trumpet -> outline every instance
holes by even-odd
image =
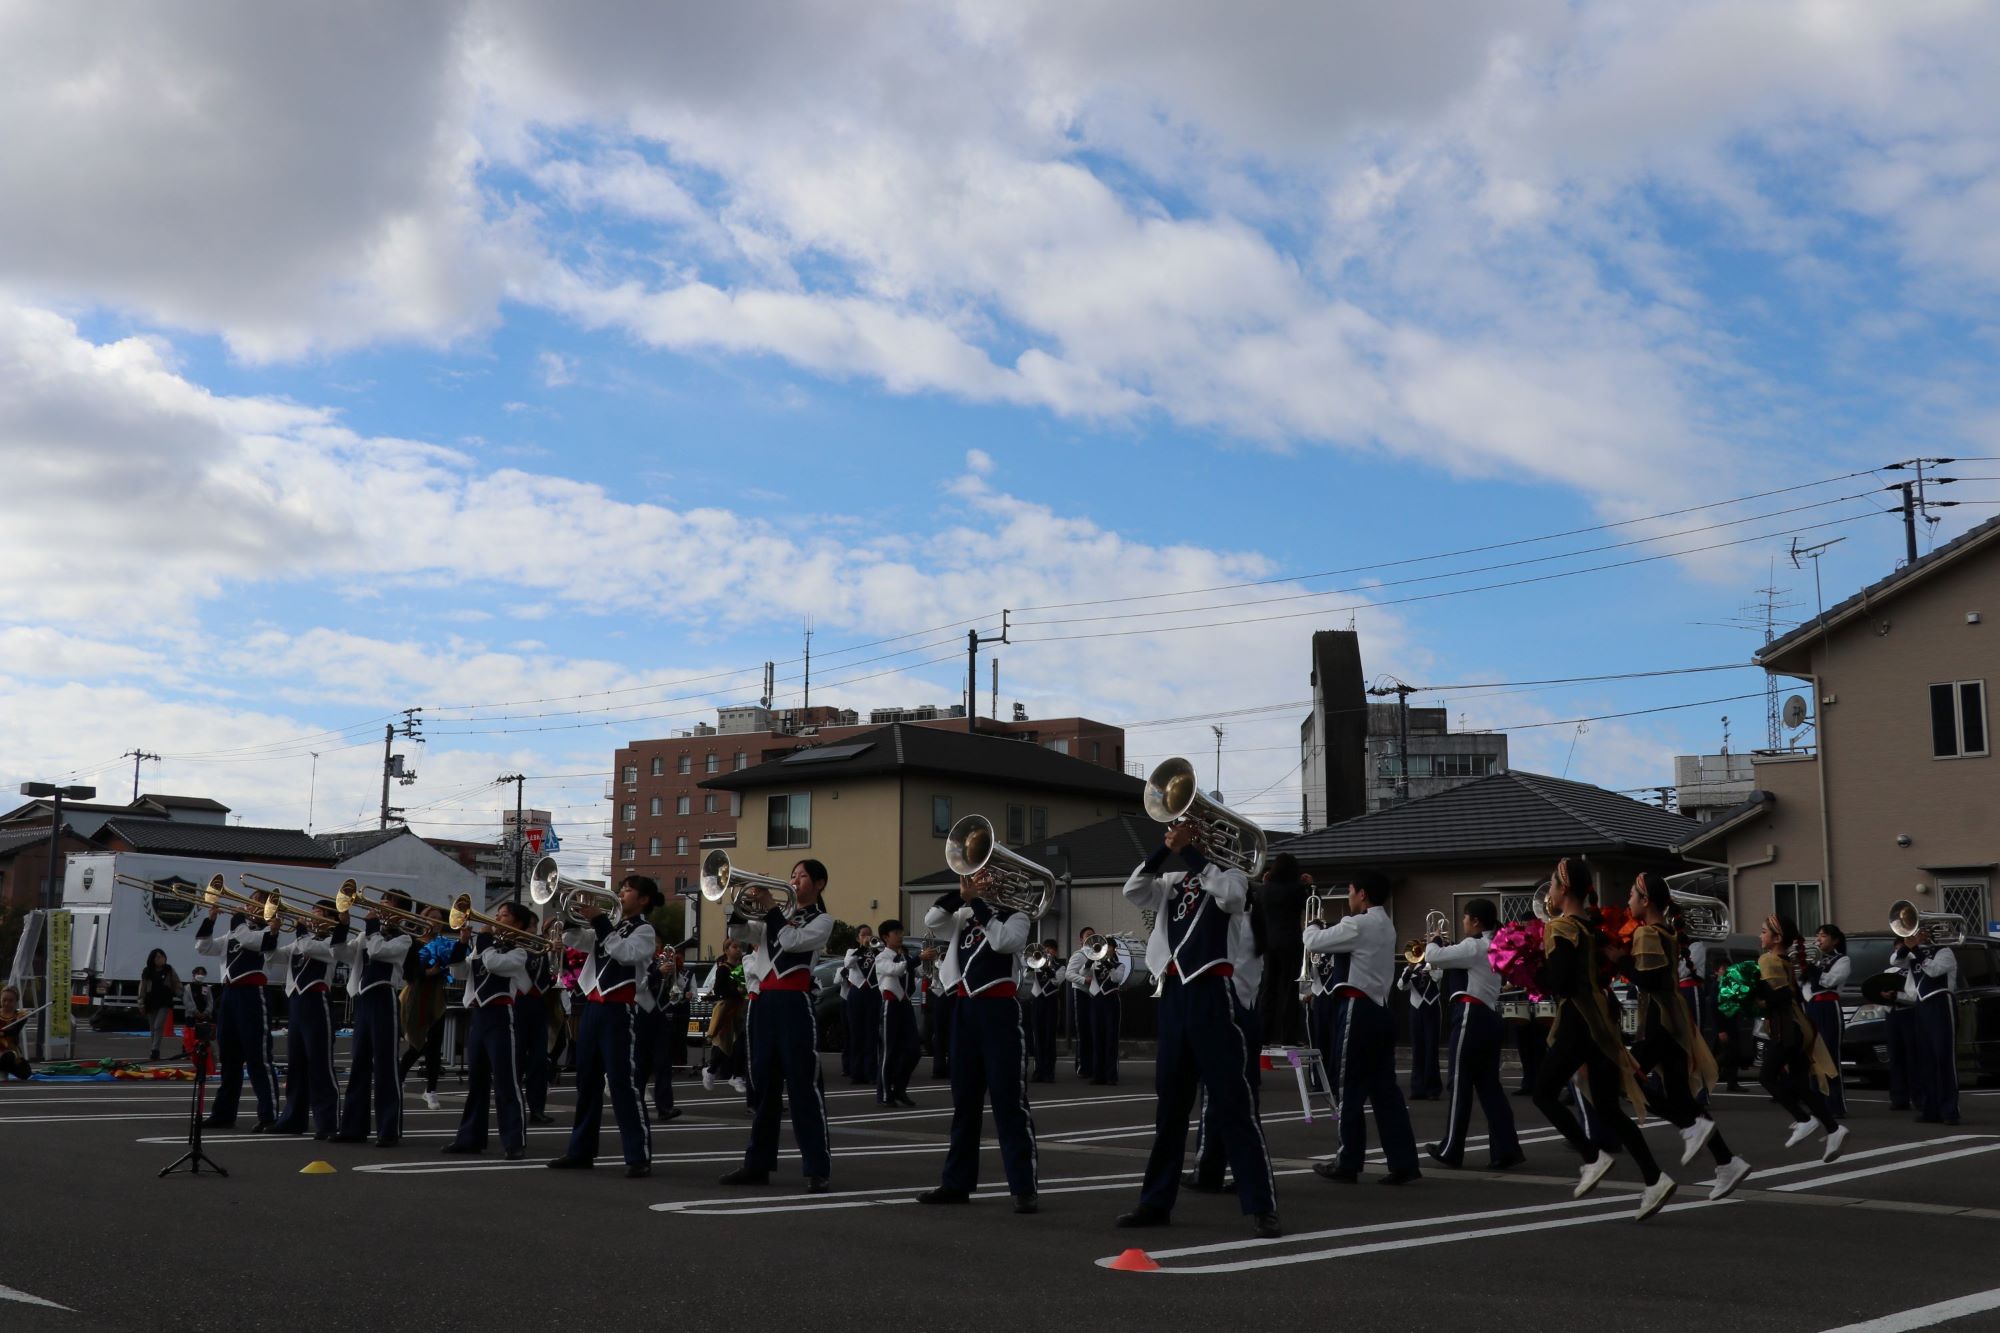
[[[1025,969],[1032,972],[1041,972],[1047,970],[1054,963],[1045,946],[1037,945],[1028,953],[1023,962]]]
[[[531,901],[543,909],[558,903],[557,911],[562,921],[570,926],[582,926],[598,914],[613,915],[622,909],[617,895],[603,888],[562,876],[555,857],[545,856],[538,861],[530,878],[528,894]]]
[[[250,893],[241,893],[228,889],[224,875],[217,873],[201,888],[165,881],[154,881],[121,872],[116,878],[118,883],[127,887],[141,889],[202,908],[221,910],[263,920],[268,924],[275,923],[283,910],[275,895],[267,895],[262,903],[255,900],[254,893],[267,891],[255,890]]]
[[[731,915],[747,917],[745,898],[759,888],[769,893],[780,910],[789,911],[797,898],[789,881],[732,866],[726,851],[717,847],[704,858],[700,879],[700,891],[704,899],[711,902],[720,902],[727,898]]]
[[[559,941],[553,941],[542,935],[513,926],[492,916],[474,911],[470,894],[459,894],[448,910],[448,925],[453,932],[461,931],[469,925],[483,927],[491,932],[510,947],[518,947],[533,953],[546,953],[561,946]]]
[[[1444,913],[1432,908],[1426,915],[1424,933],[1409,942],[1404,953],[1404,961],[1412,966],[1420,965],[1423,961],[1427,947],[1431,942],[1445,943],[1449,941],[1449,921]]]
[[[1930,945],[1949,946],[1963,943],[1966,933],[1965,918],[1952,912],[1921,912],[1911,900],[1901,899],[1892,905],[1889,920],[1890,931],[1900,939],[1909,940],[1924,932]]]
[[[1186,820],[1195,826],[1203,855],[1256,879],[1261,872],[1268,852],[1268,838],[1257,824],[1200,792],[1192,762],[1178,757],[1164,761],[1153,770],[1146,783],[1142,799],[1148,816],[1160,822],[1170,824]]]
[[[949,869],[963,877],[984,878],[990,887],[992,900],[998,905],[1037,920],[1046,913],[1053,900],[1057,880],[1053,872],[999,844],[990,821],[980,814],[969,814],[954,822],[946,841],[945,856]]]

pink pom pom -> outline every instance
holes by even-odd
[[[1489,962],[1504,984],[1526,990],[1531,1001],[1542,998],[1535,988],[1543,956],[1543,924],[1538,920],[1507,923],[1499,928],[1489,948]]]

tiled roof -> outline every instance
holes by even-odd
[[[163,855],[210,856],[226,859],[268,859],[333,865],[335,859],[329,848],[302,830],[275,828],[192,823],[170,820],[126,817],[109,820],[96,836],[101,844],[118,837],[137,851]]]
[[[231,808],[208,797],[153,793],[144,793],[132,804],[136,807],[150,804],[167,809],[180,809],[197,810],[227,814]]]
[[[315,840],[323,846],[329,856],[344,860],[357,855],[374,847],[401,837],[410,832],[405,826],[398,825],[390,828],[362,830],[344,833],[315,835]]]
[[[785,757],[702,781],[703,788],[737,790],[820,781],[830,777],[865,777],[907,772],[925,772],[975,778],[1003,785],[1050,790],[1083,791],[1137,801],[1144,787],[1140,779],[1025,741],[929,726],[893,724],[841,740],[837,745],[804,749]]]
[[[1076,881],[1123,879],[1161,841],[1165,826],[1142,814],[1122,814],[1013,850],[1061,875],[1067,873]],[[912,881],[913,885],[948,885],[956,882],[957,876],[946,867]]]
[[[1286,841],[1282,847],[1308,865],[1344,865],[1473,860],[1496,856],[1605,852],[1631,852],[1665,855],[1703,830],[1695,821],[1587,784],[1512,769],[1429,797],[1358,817]]]
[[[1676,850],[1685,852],[1706,843],[1726,833],[1773,805],[1776,799],[1772,793],[1755,789],[1747,800],[1717,814],[1713,819],[1699,823],[1698,830],[1677,846]]]

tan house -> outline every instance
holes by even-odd
[[[1754,793],[1747,802],[1720,816],[1679,848],[1687,860],[1726,870],[1738,922],[1751,922],[1773,910],[1794,916],[1807,933],[1824,920],[1853,931],[1881,931],[1894,901],[1910,897],[1922,910],[1960,913],[1974,932],[1985,934],[1994,915],[1993,880],[2000,853],[2000,770],[1992,756],[1987,686],[2000,658],[1989,617],[2000,616],[2000,519],[1996,517],[1826,610],[1825,615],[1768,644],[1755,660],[1770,673],[1801,680],[1815,720],[1812,748],[1754,756]]]
[[[1141,808],[1141,780],[1030,741],[899,723],[710,778],[700,785],[741,797],[730,856],[733,865],[783,878],[801,858],[818,858],[829,870],[828,907],[837,918],[857,924],[905,914],[902,886],[943,867],[946,836],[956,819],[976,812],[990,819],[1006,844],[1025,853],[1048,842],[1052,831],[1073,829]],[[706,954],[723,938],[723,908],[702,902],[697,935]],[[730,838],[704,839],[704,847],[729,844]]]

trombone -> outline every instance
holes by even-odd
[[[533,953],[548,953],[561,946],[560,941],[511,925],[492,916],[473,910],[471,895],[462,893],[456,897],[448,910],[448,923],[451,931],[458,932],[470,925],[482,927],[489,930],[509,947],[518,947]]]
[[[1052,904],[1057,882],[1053,872],[1001,845],[988,818],[975,813],[960,818],[952,827],[946,840],[945,857],[949,869],[964,878],[985,877],[997,905],[1039,920]]]
[[[1146,814],[1159,822],[1171,824],[1185,820],[1196,827],[1200,849],[1207,858],[1242,871],[1253,880],[1261,873],[1267,854],[1268,837],[1257,824],[1201,792],[1192,762],[1178,757],[1164,761],[1153,770],[1142,793]]]
[[[319,916],[311,907],[300,909],[285,902],[282,893],[288,891],[300,897],[319,901],[317,892],[258,872],[244,871],[239,876],[239,882],[245,890],[266,895],[264,913],[266,922],[276,927],[296,928],[303,927],[316,935],[327,935],[337,923],[340,915],[336,899],[336,915],[334,920]]]
[[[252,895],[229,890],[224,875],[217,873],[201,888],[165,881],[154,881],[120,872],[116,877],[117,882],[125,887],[141,889],[201,908],[221,910],[262,920],[268,924],[274,923],[284,910],[274,894],[267,896],[262,903],[255,902]]]
[[[343,882],[334,895],[336,916],[343,918],[356,910],[375,913],[379,918],[418,933],[436,928],[438,923],[414,908],[406,909],[398,907],[381,898],[369,899],[355,879],[349,878]]]
[[[796,895],[789,881],[734,867],[724,849],[717,848],[708,853],[703,862],[700,880],[700,893],[709,902],[728,900],[731,915],[746,917],[745,898],[755,890],[762,889],[769,893],[780,910],[789,911],[796,901]]]
[[[561,875],[558,863],[553,856],[545,856],[538,861],[530,878],[528,897],[539,908],[549,908],[552,904],[564,924],[578,928],[598,914],[614,915],[622,909],[618,896],[602,887],[588,884]]]

